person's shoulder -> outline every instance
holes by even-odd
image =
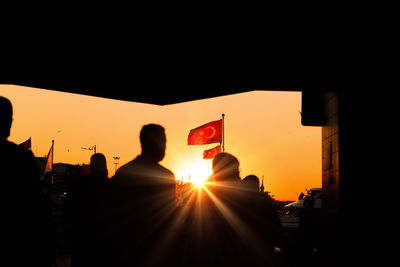
[[[12,142],[6,141],[8,142],[3,142],[0,146],[0,168],[5,172],[4,176],[19,178],[15,179],[15,183],[24,184],[26,183],[31,185],[36,184],[39,179],[39,172],[34,155],[29,149],[22,147]]]
[[[17,145],[13,142],[6,140],[2,140],[4,141],[0,141],[0,145],[2,149],[9,151],[14,150],[12,151],[16,151],[17,150],[19,146]]]
[[[10,156],[12,155],[20,158],[33,159],[34,159],[34,155],[31,150],[28,149],[18,145],[13,142],[7,140],[7,141],[1,143],[1,146],[2,150]]]
[[[175,177],[174,173],[170,170],[159,164],[158,163],[159,169],[162,173],[163,172],[164,175],[169,178],[175,179]]]
[[[134,166],[135,163],[133,162],[136,160],[132,160],[127,163],[118,168],[118,169],[115,174],[116,177],[119,176],[126,174],[129,174],[130,173],[130,169]]]
[[[142,156],[138,156],[138,157],[134,159],[131,163],[132,163],[132,167],[141,171],[147,171],[152,170],[149,172],[153,175],[160,175],[165,178],[175,179],[175,176],[173,172],[163,166],[159,163],[152,162],[145,159]]]
[[[129,167],[130,166],[130,162],[127,163],[118,168],[116,172],[117,174],[120,173],[126,172],[126,171]]]

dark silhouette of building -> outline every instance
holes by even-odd
[[[264,185],[264,179],[263,177],[262,182],[260,188],[260,192],[262,192],[263,193],[265,188]]]

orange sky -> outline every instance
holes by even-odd
[[[139,133],[142,126],[148,123],[157,123],[165,126],[167,137],[167,145],[166,158],[160,163],[175,173],[177,178],[187,180],[189,174],[193,180],[198,176],[205,177],[211,173],[211,160],[202,159],[203,151],[217,145],[187,146],[187,137],[190,130],[210,121],[217,120],[225,113],[225,150],[239,158],[242,178],[250,174],[256,174],[260,179],[264,175],[264,187],[279,200],[293,200],[306,188],[321,187],[321,127],[302,126],[300,114],[301,108],[301,92],[256,91],[165,106],[160,106],[95,97],[13,85],[0,85],[0,95],[10,99],[14,108],[14,120],[9,140],[19,144],[32,136],[32,150],[36,156],[43,156],[49,152],[51,140],[55,139],[55,148],[54,161],[75,164],[88,163],[92,152],[80,148],[97,145],[97,152],[105,154],[108,164],[109,175],[114,175],[113,156],[120,156],[119,166],[131,160],[140,153]]]

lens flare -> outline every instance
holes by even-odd
[[[190,182],[194,184],[195,186],[199,188],[203,186],[207,179],[211,176],[212,172],[211,168],[211,164],[212,163],[207,160],[202,160],[194,162],[193,162],[186,164],[185,165],[183,170],[178,173],[181,173],[177,175],[177,179],[181,179],[185,182]]]

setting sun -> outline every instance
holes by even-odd
[[[212,173],[211,164],[211,160],[207,160],[203,159],[203,160],[196,161],[185,164],[182,169],[176,172],[176,178],[180,180],[183,180],[183,182],[189,182],[193,183],[196,187],[201,187]]]

